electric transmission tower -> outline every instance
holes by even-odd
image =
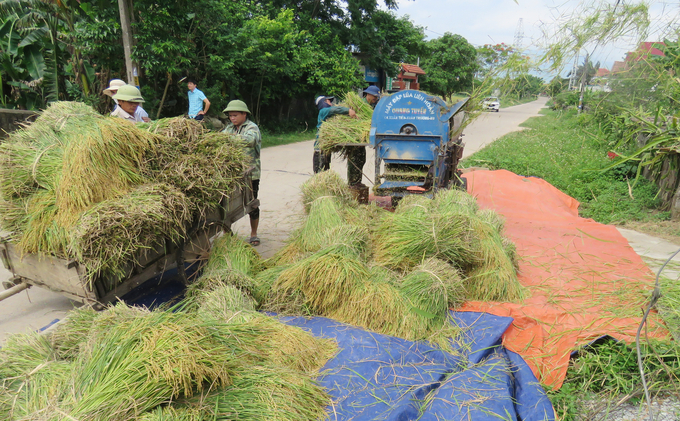
[[[514,37],[514,47],[517,51],[521,51],[524,34],[523,27],[523,18],[519,18]]]

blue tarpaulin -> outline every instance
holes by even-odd
[[[333,404],[329,411],[329,420],[471,420],[475,421],[498,420],[542,421],[555,419],[551,403],[529,367],[520,356],[502,347],[501,337],[513,319],[484,313],[466,312],[451,312],[455,323],[463,329],[463,335],[453,344],[454,352],[447,353],[421,342],[415,342],[370,332],[326,318],[281,317],[282,321],[290,325],[298,326],[318,337],[332,338],[338,342],[340,353],[323,367],[318,382],[327,389],[333,398]]]

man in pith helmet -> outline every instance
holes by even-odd
[[[250,112],[245,102],[238,100],[231,100],[223,111],[228,114],[230,122],[222,132],[238,136],[246,143],[248,155],[251,157],[251,164],[254,168],[252,174],[252,183],[254,198],[258,198],[259,185],[261,174],[261,163],[260,159],[261,143],[261,134],[258,127],[255,123],[248,119]],[[259,216],[260,212],[258,207],[249,213],[250,218],[251,234],[249,239],[249,243],[254,246],[258,246],[260,243],[257,233],[259,222]]]

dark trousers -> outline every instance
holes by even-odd
[[[362,179],[362,171],[363,167],[366,162],[366,151],[365,146],[347,146],[347,173],[348,185],[353,186],[361,183]]]
[[[259,179],[257,180],[252,180],[252,185],[253,195],[254,199],[258,199],[259,185],[260,180]],[[258,207],[249,212],[250,219],[255,220],[259,219],[260,213],[259,207]]]
[[[325,154],[320,151],[315,150],[313,156],[313,171],[315,174],[322,171],[326,171],[330,169],[331,155],[330,153]]]

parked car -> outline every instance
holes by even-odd
[[[498,97],[488,97],[483,100],[482,105],[483,110],[487,110],[499,112],[500,108],[500,102]]]

